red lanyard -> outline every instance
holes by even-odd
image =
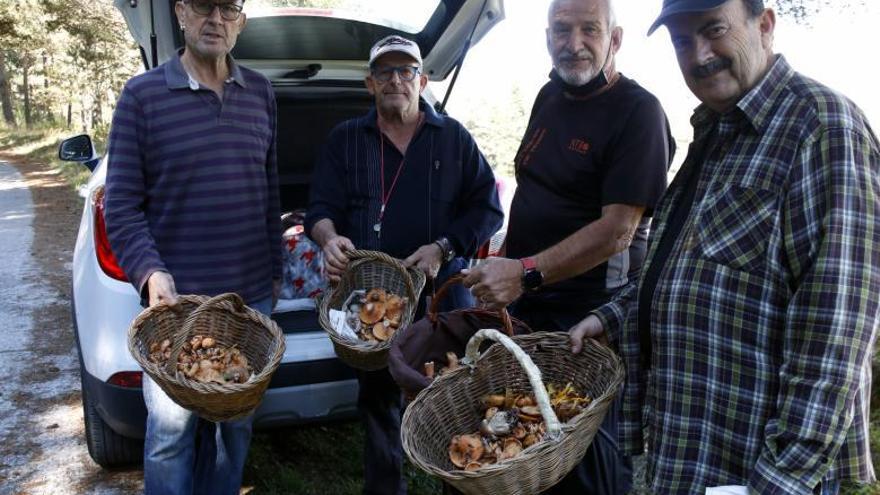
[[[391,185],[387,192],[385,191],[384,156],[384,133],[380,132],[380,182],[382,191],[381,194],[381,206],[377,222],[373,225],[373,229],[380,237],[382,223],[386,206],[395,187],[402,170],[405,160],[405,156],[403,156],[398,167]]]

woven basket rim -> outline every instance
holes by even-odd
[[[419,445],[419,433],[410,431],[408,427],[416,423],[413,414],[425,412],[429,407],[423,406],[438,397],[462,392],[472,368],[479,368],[483,358],[491,353],[504,352],[499,344],[492,344],[473,365],[467,365],[439,377],[418,394],[406,410],[402,422],[402,433],[404,450],[412,463],[428,473],[450,482],[469,484],[480,480],[480,488],[485,491],[487,484],[502,483],[504,479],[518,473],[547,456],[553,456],[566,445],[595,434],[601,421],[596,421],[596,415],[604,415],[617,394],[624,378],[623,361],[610,349],[591,339],[587,339],[584,344],[589,350],[603,355],[603,373],[612,373],[610,381],[604,391],[592,400],[589,406],[577,415],[561,425],[561,434],[557,440],[547,439],[525,449],[517,456],[474,471],[466,471],[457,469],[447,470],[422,457],[413,446]],[[569,335],[556,332],[536,332],[531,334],[519,335],[511,339],[518,343],[539,343],[545,339],[567,340]],[[594,428],[586,429],[590,422],[594,424]]]
[[[417,306],[420,295],[426,281],[424,273],[417,269],[404,267],[400,261],[382,252],[365,250],[354,250],[347,253],[350,263],[348,269],[354,269],[366,262],[376,262],[385,264],[391,267],[400,274],[406,288],[409,305],[398,329],[389,339],[374,344],[359,340],[355,341],[340,336],[329,322],[329,313],[331,301],[340,294],[348,297],[352,291],[365,288],[344,287],[341,283],[332,288],[328,294],[321,295],[318,303],[319,323],[334,343],[362,355],[367,356],[388,351],[394,341],[400,334],[400,330],[411,323]]]
[[[285,343],[283,334],[277,324],[268,317],[251,308],[245,307],[245,313],[249,319],[257,320],[262,328],[270,334],[274,343],[271,347],[272,352],[262,370],[254,374],[244,383],[221,384],[212,382],[204,383],[188,379],[177,370],[172,376],[163,368],[149,360],[148,356],[143,355],[136,343],[140,337],[140,331],[143,325],[151,318],[165,311],[174,311],[168,305],[157,305],[145,309],[138,315],[129,327],[128,338],[129,352],[142,368],[159,384],[168,383],[186,390],[195,394],[234,394],[250,390],[262,386],[263,382],[268,381],[278,366],[285,350]],[[210,296],[187,294],[178,296],[180,302],[194,304],[200,307],[212,299]],[[183,333],[184,327],[179,332]]]

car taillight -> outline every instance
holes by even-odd
[[[110,277],[120,281],[127,282],[128,280],[113,253],[107,236],[104,218],[104,187],[102,186],[97,189],[93,195],[94,225],[94,230],[96,254],[99,264],[103,271]]]
[[[108,379],[108,383],[122,387],[131,388],[142,388],[142,372],[138,371],[128,371],[126,372],[119,372],[114,374]]]

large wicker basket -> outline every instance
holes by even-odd
[[[426,279],[424,273],[419,270],[405,268],[399,260],[380,252],[363,250],[354,250],[346,253],[349,263],[340,281],[329,293],[322,296],[318,304],[319,323],[328,333],[338,357],[349,366],[368,371],[377,370],[387,367],[388,352],[392,342],[401,332],[395,332],[392,338],[377,344],[351,340],[339,335],[330,322],[329,309],[343,310],[342,306],[354,290],[378,288],[382,288],[407,299],[408,303],[399,327],[404,328],[412,322],[421,292],[424,287]]]
[[[406,410],[402,424],[403,447],[411,462],[421,469],[444,480],[466,494],[536,494],[548,489],[561,480],[581,459],[596,433],[624,378],[622,361],[609,349],[588,338],[581,353],[571,354],[568,334],[541,332],[508,338],[496,330],[480,330],[468,344],[466,362],[475,363],[443,375],[421,392]],[[482,418],[479,399],[487,394],[503,392],[507,387],[516,393],[534,392],[542,411],[550,438],[525,449],[516,457],[472,471],[457,470],[448,458],[448,446],[453,435],[476,431]],[[544,383],[566,384],[570,383],[593,398],[592,403],[578,415],[561,426],[549,405]],[[477,350],[484,337],[499,341],[503,345],[493,345],[477,360]],[[554,429],[558,431],[556,438],[552,438]]]
[[[176,309],[162,304],[145,309],[134,321],[129,330],[128,343],[131,354],[144,370],[175,403],[211,421],[226,421],[250,415],[258,406],[273,374],[279,364],[285,349],[284,337],[279,327],[268,317],[246,306],[238,294],[228,293],[213,298],[195,295],[181,295]],[[196,334],[214,338],[218,345],[225,347],[236,346],[246,357],[254,373],[247,382],[239,384],[204,383],[188,379],[176,369],[177,357],[185,344]],[[151,343],[160,343],[166,339],[172,341],[171,356],[166,367],[161,367],[148,358]]]

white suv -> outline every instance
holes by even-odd
[[[373,103],[362,82],[368,70],[366,62],[371,43],[389,34],[399,34],[418,41],[424,57],[424,72],[432,81],[443,80],[459,65],[467,48],[504,17],[502,0],[339,0],[346,9],[270,7],[273,1],[286,5],[286,0],[248,0],[244,5],[249,21],[232,54],[239,63],[264,73],[273,83],[278,105],[278,159],[282,212],[305,207],[313,164],[326,133],[341,120],[365,114]],[[87,196],[74,252],[72,312],[79,353],[87,443],[90,455],[102,467],[136,463],[141,459],[146,413],[141,392],[141,370],[127,351],[127,329],[140,310],[139,297],[118,266],[104,231],[103,199],[107,157],[96,157],[90,138],[84,135],[65,140],[58,151],[62,160],[82,162],[94,171],[84,191]],[[354,415],[357,386],[352,370],[337,360],[330,341],[318,325],[314,309],[272,314],[286,336],[286,351],[254,419],[257,429]],[[139,47],[147,69],[174,56],[182,41],[174,13],[174,0],[114,0]]]

